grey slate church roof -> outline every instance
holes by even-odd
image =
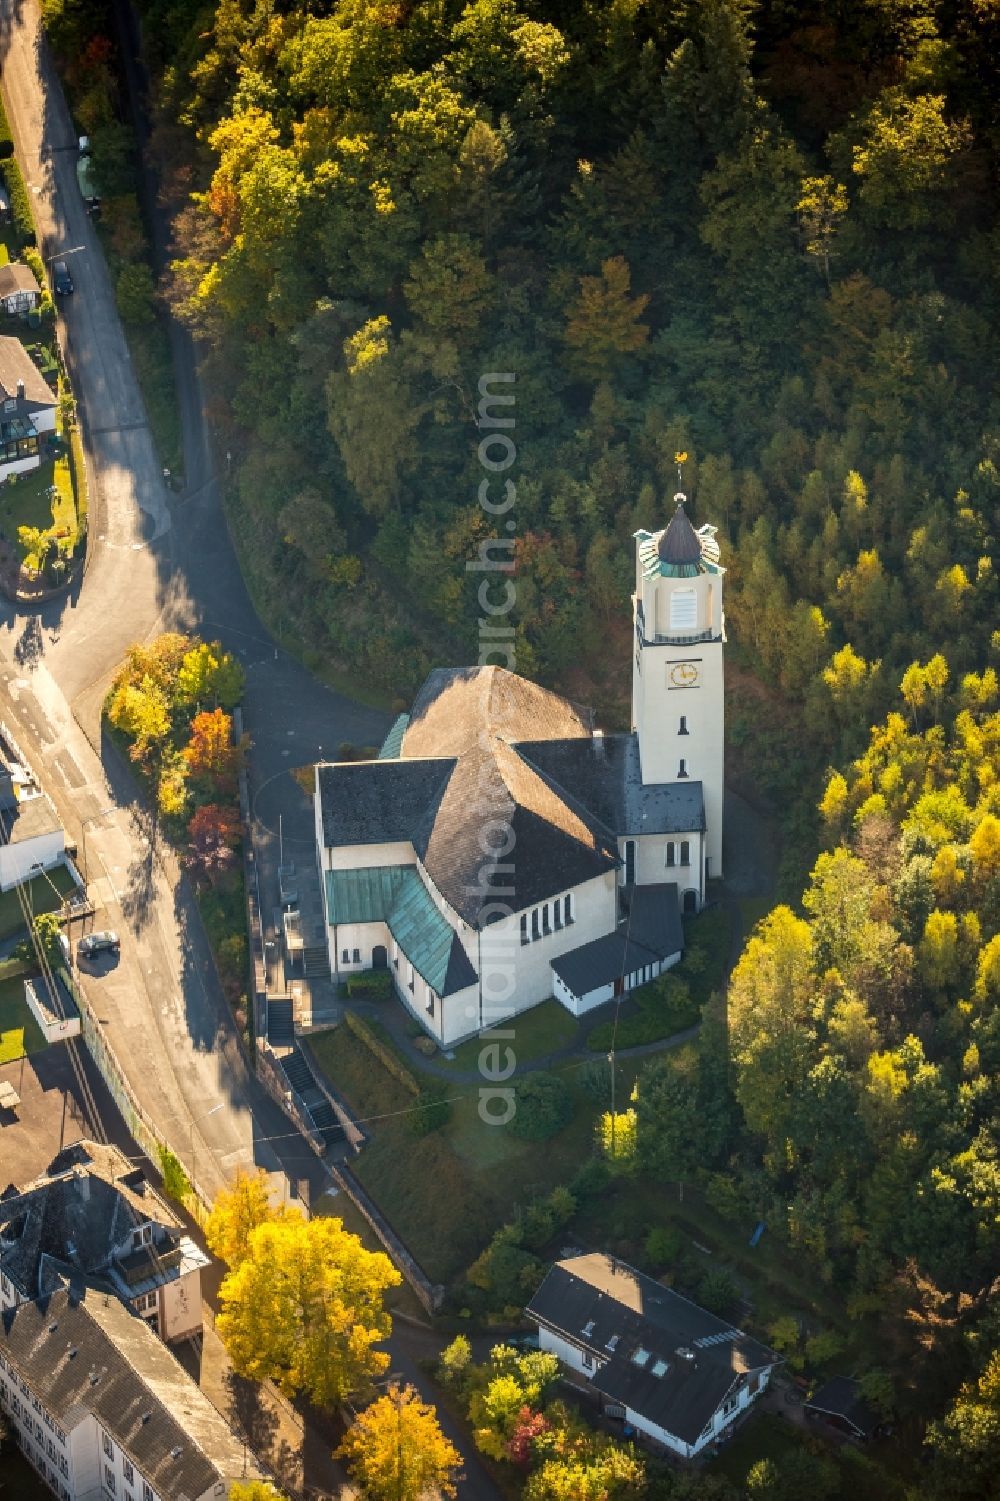
[[[83,1283],[4,1312],[0,1318],[0,1350],[64,1430],[71,1431],[90,1412],[163,1497],[198,1497],[243,1476],[262,1479],[262,1472],[185,1370],[141,1318],[131,1313],[118,1299]]]
[[[702,782],[690,780],[675,783],[643,785],[637,734],[597,735],[589,739],[524,743],[517,745],[518,752],[549,780],[563,789],[570,789],[574,797],[591,811],[609,830],[620,836],[701,832],[706,828]]]
[[[453,909],[474,928],[489,922],[489,906],[499,898],[521,911],[618,866],[617,835],[645,832],[696,831],[705,826],[700,782],[642,788],[636,736],[594,737],[591,712],[505,669],[490,667],[432,670],[407,717],[396,720],[378,761],[321,765],[318,776],[324,839],[327,847],[411,841],[429,879]],[[490,857],[483,844],[513,836],[512,853]],[[497,868],[506,861],[514,868],[509,874]]]
[[[777,1363],[779,1356],[743,1332],[624,1263],[598,1252],[562,1260],[554,1265],[527,1307],[528,1316],[593,1354],[601,1364],[590,1379],[596,1389],[688,1444],[695,1444],[725,1396],[744,1374]]]

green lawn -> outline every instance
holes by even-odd
[[[543,1146],[516,1138],[507,1127],[487,1125],[479,1115],[480,1095],[477,1085],[457,1085],[452,1093],[452,1118],[444,1128],[420,1139],[412,1134],[407,1120],[415,1105],[414,1097],[390,1075],[343,1025],[311,1040],[319,1063],[372,1135],[351,1166],[431,1278],[445,1283],[465,1271],[500,1225],[512,1217],[516,1208],[568,1181],[591,1152],[597,1106],[575,1082],[576,1066],[568,1068],[576,1108],[572,1122]]]
[[[725,1445],[718,1458],[710,1462],[711,1471],[725,1476],[738,1486],[744,1487],[749,1469],[760,1459],[771,1459],[777,1461],[803,1444],[803,1437],[791,1422],[767,1411],[754,1415],[731,1441]]]
[[[44,1048],[47,1044],[25,1001],[23,973],[17,965],[18,973],[11,975],[11,965],[3,965],[0,980],[0,1063],[7,1063]]]
[[[520,1063],[537,1060],[571,1045],[575,1040],[578,1022],[556,999],[550,999],[519,1016],[503,1023],[500,1030],[513,1032],[513,1038],[503,1039],[503,1045],[511,1047]],[[487,1045],[489,1039],[473,1038],[455,1049],[454,1060],[442,1060],[451,1068],[457,1071],[477,1068],[483,1047]]]
[[[23,889],[28,909],[36,914],[56,910],[60,907],[62,898],[74,889],[73,879],[66,867],[60,865],[42,875],[36,877]],[[26,924],[16,888],[0,894],[0,941],[10,938],[22,930],[26,931]]]

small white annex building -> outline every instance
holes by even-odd
[[[680,915],[701,909],[708,877],[722,875],[724,578],[713,526],[694,530],[679,495],[676,515],[661,533],[637,532],[631,734],[604,734],[594,725],[592,712],[498,666],[435,670],[428,676],[409,714],[398,717],[376,761],[320,764],[314,782],[317,855],[324,887],[330,967],[338,979],[365,969],[388,969],[400,1000],[443,1048],[506,1020],[554,995],[576,1016],[653,978],[678,960],[684,947]]]
[[[681,1458],[691,1459],[713,1442],[763,1393],[780,1358],[775,1352],[709,1312],[624,1263],[597,1252],[565,1259],[553,1265],[525,1312],[538,1325],[540,1349],[556,1354],[567,1368],[583,1378],[601,1398],[604,1413],[619,1418]]]

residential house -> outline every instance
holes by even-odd
[[[186,1233],[182,1222],[136,1166],[116,1147],[83,1139],[57,1154],[44,1175],[22,1189],[10,1186],[0,1198],[0,1308],[14,1307],[46,1295],[68,1278],[84,1277],[126,1304],[166,1341],[180,1340],[202,1332],[201,1272],[210,1260]]]
[[[38,305],[42,293],[32,269],[21,262],[12,262],[0,267],[0,308],[9,315],[17,315],[25,313]]]
[[[631,1425],[636,1431],[683,1458],[690,1459],[721,1437],[764,1391],[779,1357],[769,1348],[660,1283],[606,1254],[583,1254],[557,1262],[549,1272],[525,1312],[538,1326],[540,1348],[555,1353],[569,1370],[584,1378],[601,1400],[603,1411]]]
[[[110,1294],[75,1278],[44,1296],[0,1312],[0,1413],[25,1456],[61,1501],[216,1501],[227,1496],[234,1481],[264,1478],[256,1462],[167,1347],[158,1340],[147,1323]]]
[[[6,891],[41,870],[48,869],[63,860],[65,852],[65,833],[51,800],[42,790],[3,727],[0,725],[0,891]]]
[[[0,482],[12,475],[39,467],[47,436],[55,431],[57,398],[18,339],[12,336],[0,336]]]
[[[319,764],[315,774],[316,851],[324,886],[330,964],[338,979],[361,969],[388,968],[399,1000],[443,1048],[497,1024],[554,995],[576,1016],[653,978],[678,960],[684,947],[680,914],[701,908],[709,875],[721,875],[723,747],[723,575],[713,526],[694,530],[679,497],[675,516],[660,533],[636,533],[632,733],[608,736],[595,727],[592,712],[495,665],[432,671],[408,715],[399,716],[375,761]]]

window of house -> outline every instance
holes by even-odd
[[[408,988],[411,992],[414,992],[414,969],[411,963],[408,967]]]
[[[723,1416],[728,1415],[735,1410],[738,1405],[739,1399],[738,1393],[729,1396],[723,1404]]]
[[[627,886],[635,884],[636,868],[636,841],[627,839],[624,846],[625,863],[624,872],[624,879]]]
[[[544,903],[542,909],[542,932],[546,935],[550,934],[551,930],[550,922],[549,903]]]
[[[125,1480],[130,1483],[134,1483],[134,1470],[131,1462],[123,1457],[123,1467]]]
[[[686,866],[690,864],[690,845],[689,841],[681,841],[680,846],[680,864]]]
[[[529,941],[528,930],[528,918],[527,914],[522,914],[520,918],[520,940],[522,945],[527,945]]]
[[[688,735],[687,719],[686,716],[680,716],[678,733],[681,735]]]
[[[679,778],[686,778],[688,775],[687,767],[685,758],[680,760],[678,775]]]
[[[361,962],[360,957],[360,951],[356,947],[353,951],[353,963],[358,964]]]
[[[595,1364],[594,1357],[590,1354],[585,1352],[583,1355],[583,1364],[586,1369],[593,1369]]]
[[[671,841],[666,844],[666,867],[673,867],[676,862],[676,848],[674,842]]]
[[[531,925],[532,941],[536,941],[540,937],[539,920],[539,912],[537,908],[531,912]]]
[[[342,963],[346,964],[350,962],[350,953],[349,949],[345,948],[342,951]]]
[[[563,927],[562,915],[562,904],[561,899],[557,899],[553,904],[553,913],[554,927],[557,931]]]
[[[571,894],[567,894],[564,898],[564,922],[566,926],[570,925],[574,920]]]
[[[116,1490],[116,1481],[114,1473],[109,1466],[105,1465],[104,1470],[104,1485],[110,1494],[114,1495]]]
[[[429,1015],[433,1018],[435,1011],[435,993],[428,986],[427,991],[427,1004],[426,1009]]]
[[[155,1497],[152,1489],[148,1482],[144,1481],[143,1484],[143,1501],[155,1501]]]
[[[113,1442],[107,1433],[102,1433],[102,1443],[103,1451],[106,1457],[113,1459],[115,1451]]]
[[[686,630],[694,628],[697,621],[697,594],[694,588],[675,589],[671,594],[669,616],[671,630]]]
[[[750,1376],[748,1383],[748,1393],[752,1396],[758,1391],[760,1384],[760,1377],[759,1373],[755,1373]]]

